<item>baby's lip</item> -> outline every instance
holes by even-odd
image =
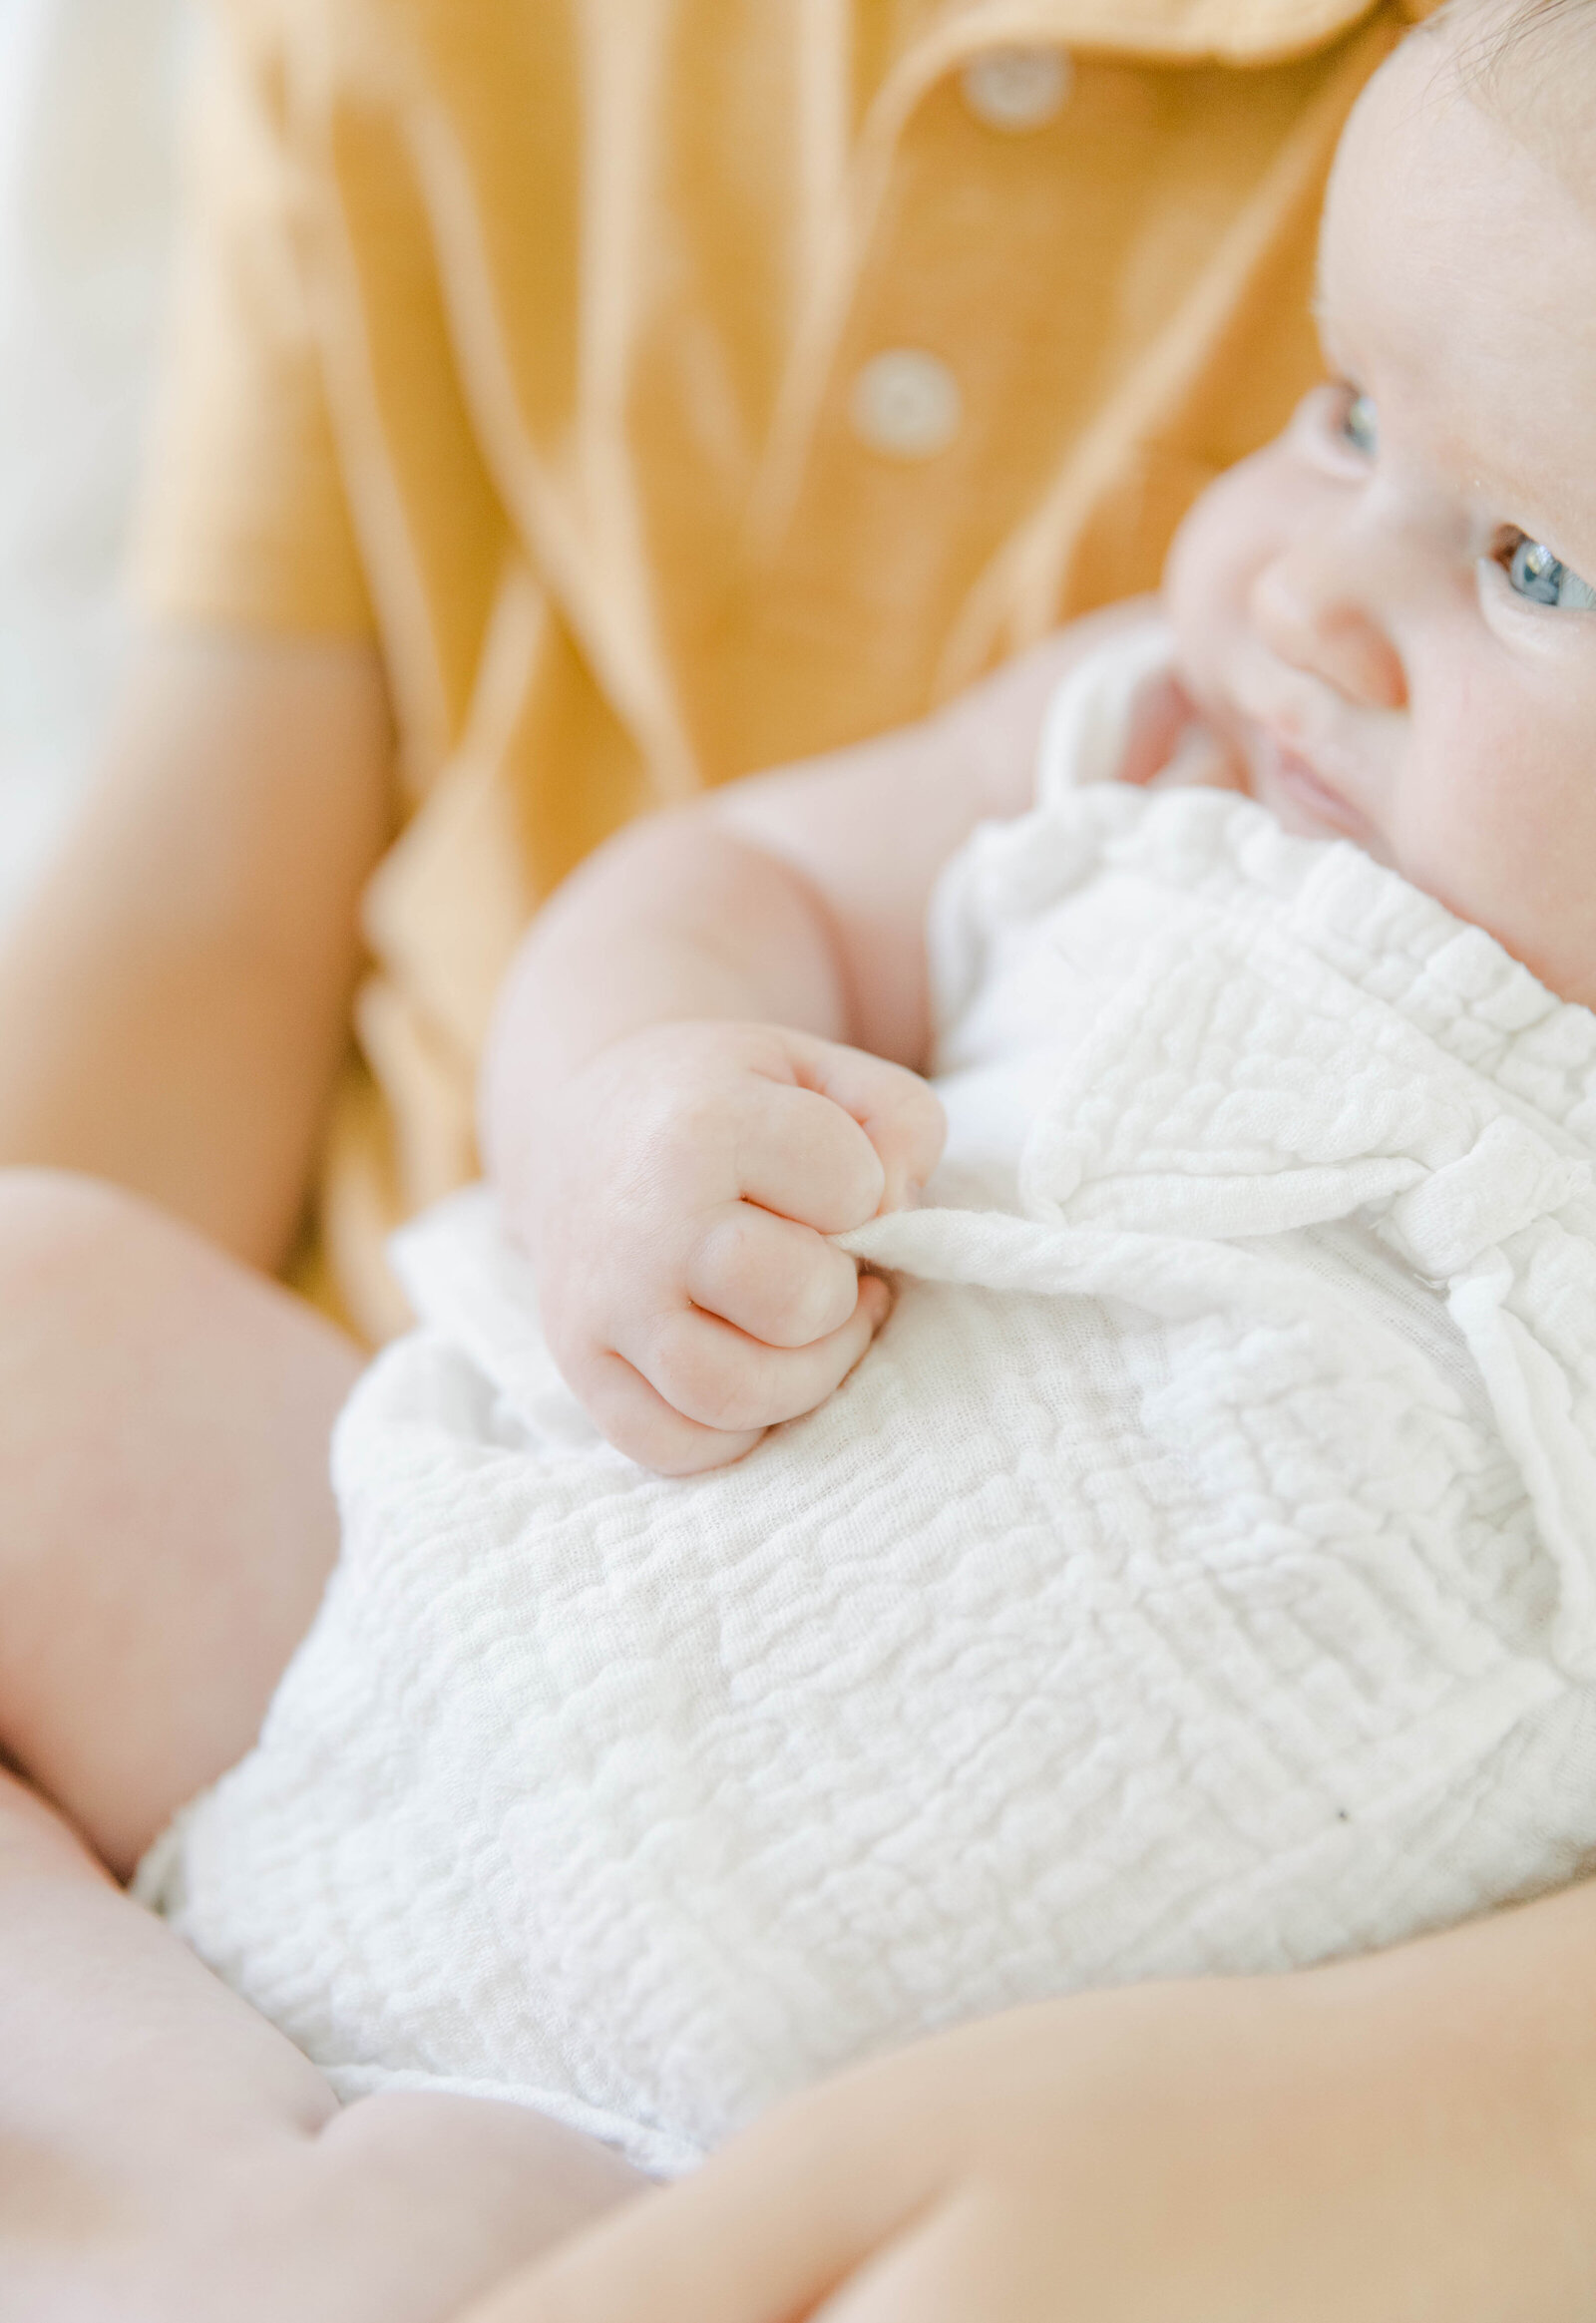
[[[1376,836],[1369,820],[1313,762],[1267,729],[1256,727],[1250,755],[1256,779],[1264,792],[1282,792],[1311,823],[1368,845]]]

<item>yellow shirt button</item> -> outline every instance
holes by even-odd
[[[867,362],[856,377],[850,399],[850,415],[856,433],[868,447],[893,457],[910,460],[926,458],[946,448],[960,430],[964,405],[958,383],[947,363],[923,349],[903,348],[885,351]]]
[[[962,94],[971,112],[986,126],[1008,134],[1020,133],[1043,126],[1059,113],[1069,94],[1073,68],[1067,52],[1057,47],[1015,47],[992,49],[969,62],[961,76]]]

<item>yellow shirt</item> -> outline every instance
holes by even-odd
[[[137,577],[145,603],[176,618],[381,638],[397,707],[409,821],[366,898],[371,967],[329,1137],[319,1212],[323,1290],[373,1339],[404,1319],[379,1255],[382,1232],[474,1171],[472,1082],[496,984],[529,913],[583,853],[629,815],[704,785],[909,721],[1069,614],[1154,583],[1172,526],[1212,474],[1274,432],[1319,367],[1308,310],[1317,211],[1336,136],[1359,87],[1401,30],[1398,7],[1360,0],[219,0],[197,141],[194,250]]]

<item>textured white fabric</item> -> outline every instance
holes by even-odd
[[[1055,707],[1036,812],[979,834],[942,886],[933,924],[953,1139],[936,1206],[880,1221],[847,1242],[902,1278],[895,1315],[841,1393],[731,1469],[685,1483],[649,1477],[594,1438],[540,1346],[533,1285],[477,1193],[414,1229],[401,1255],[424,1327],[377,1361],[342,1416],[334,1456],[347,1540],[320,1619],[280,1688],[256,1751],[183,1817],[142,1884],[213,1965],[353,2094],[386,2086],[468,2089],[521,2099],[612,2137],[646,2168],[679,2170],[786,2091],[935,2028],[1068,1988],[1168,1974],[1281,1969],[1400,1938],[1568,1879],[1596,1858],[1596,1016],[1554,999],[1491,941],[1348,846],[1292,841],[1255,805],[1215,791],[1079,785],[1116,767],[1130,693],[1164,649],[1151,633],[1094,663]]]

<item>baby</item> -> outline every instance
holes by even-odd
[[[1573,9],[1456,9],[1408,38],[1363,96],[1341,146],[1323,231],[1321,321],[1330,372],[1279,440],[1208,490],[1175,543],[1162,607],[1095,633],[1050,706],[1029,812],[972,732],[963,776],[928,792],[914,760],[759,779],[621,838],[573,881],[536,928],[504,1000],[496,1051],[538,1057],[549,1097],[535,1136],[509,1135],[488,1073],[484,1132],[494,1180],[411,1230],[399,1258],[422,1324],[357,1388],[334,1446],[344,1557],[251,1755],[183,1815],[145,1862],[140,1890],[349,2095],[409,2087],[521,2099],[670,2174],[805,2081],[965,2017],[1114,1979],[1286,1968],[1381,1944],[1555,1886],[1596,1865],[1596,14]]]

